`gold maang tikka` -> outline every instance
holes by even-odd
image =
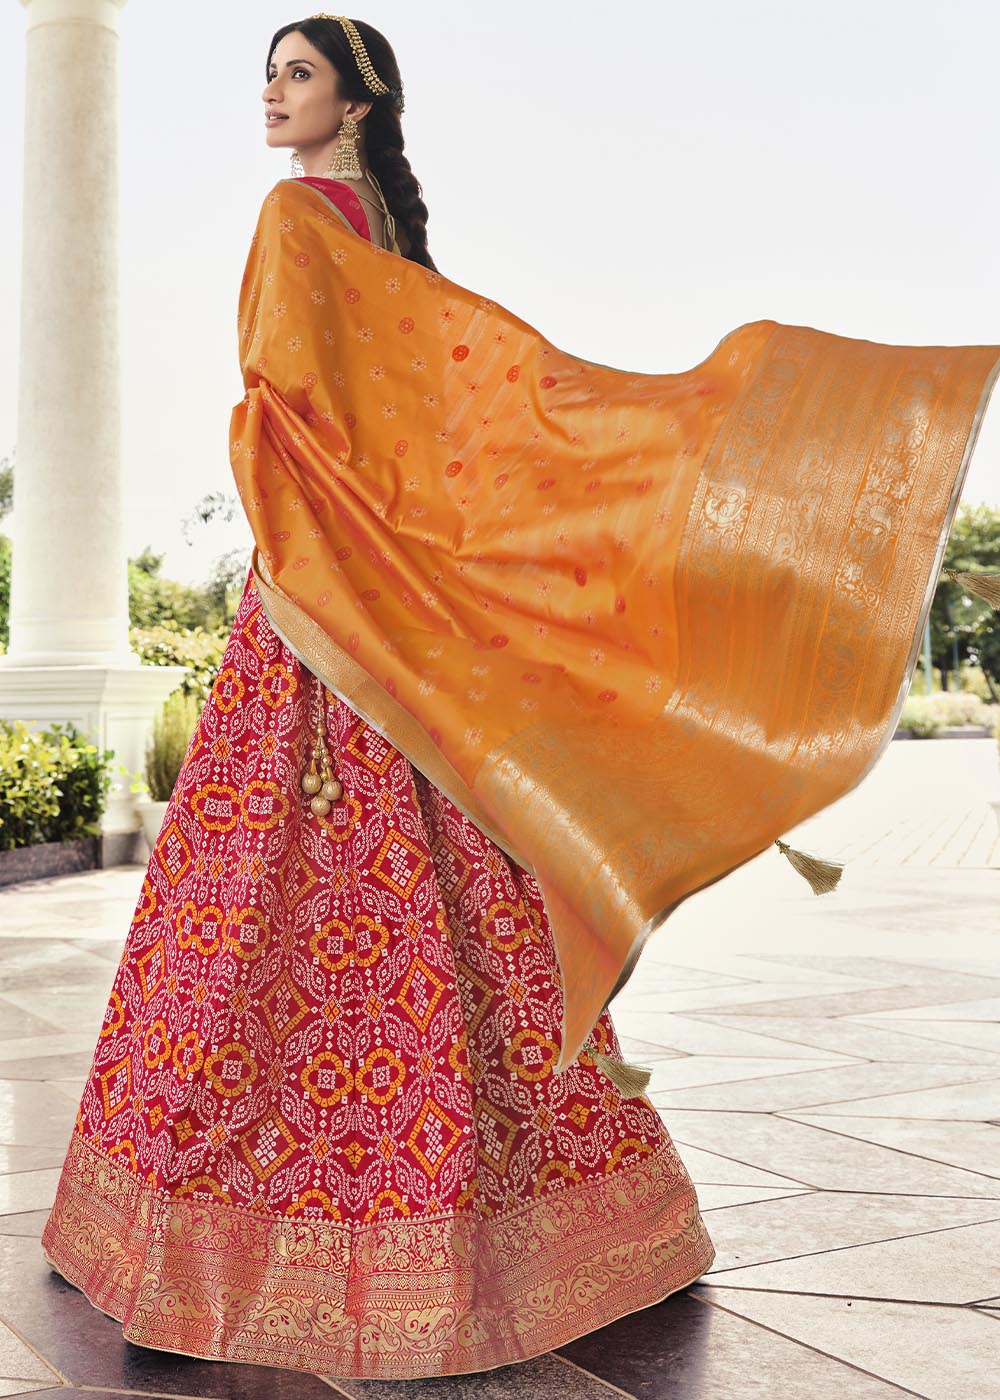
[[[309,17],[335,20],[341,24],[346,34],[359,71],[366,85],[373,94],[381,96],[394,91],[376,73],[366,49],[361,35],[353,21],[345,16],[319,12]],[[398,110],[403,111],[402,94],[398,94]]]

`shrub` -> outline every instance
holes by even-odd
[[[898,729],[909,729],[918,737],[929,737],[944,728],[969,726],[992,728],[996,720],[997,707],[985,704],[978,696],[967,692],[940,692],[930,696],[910,695],[905,702],[898,723]]]
[[[915,737],[921,738],[930,737],[943,727],[943,722],[932,708],[933,697],[920,697],[911,695],[904,703],[897,726],[898,730],[911,730]]]
[[[9,607],[11,572],[12,548],[10,538],[0,533],[0,651],[5,651],[9,640]]]
[[[182,766],[201,712],[201,704],[196,697],[186,694],[181,690],[175,690],[164,703],[160,715],[154,723],[153,735],[147,748],[146,779],[153,802],[169,800]]]
[[[89,835],[98,835],[111,779],[112,750],[100,751],[72,725],[53,724],[47,729],[34,729],[25,722],[0,721],[0,850],[9,850],[33,844],[77,839]]]
[[[162,666],[181,665],[188,668],[188,673],[180,687],[183,692],[205,702],[222,662],[228,634],[206,631],[201,628],[180,628],[174,623],[164,623],[145,628],[133,627],[129,630],[132,649],[141,657],[143,663]]]
[[[959,682],[961,691],[974,694],[987,703],[992,702],[993,698],[985,675],[981,667],[970,662],[963,662],[960,666]]]
[[[975,726],[992,728],[995,717],[995,708],[985,703],[974,693],[959,691],[957,692],[942,692],[932,697],[931,704],[934,711],[939,717],[943,726],[948,727]]]

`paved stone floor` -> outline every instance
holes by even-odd
[[[138,866],[11,888],[0,894],[0,1373],[0,1394],[56,1398],[128,1395],[293,1400],[340,1394],[352,1400],[615,1400],[884,1400],[909,1394],[934,1400],[998,1400],[1000,1385],[1000,835],[988,801],[1000,799],[1000,772],[993,740],[896,742],[860,788],[791,834],[792,843],[848,863],[838,892],[816,898],[774,848],[681,906],[655,938],[614,1011],[631,1056],[654,1067],[651,1092],[695,1181],[718,1256],[712,1271],[690,1289],[535,1362],[471,1377],[387,1385],[328,1380],[265,1368],[211,1363],[138,1348],[43,1263],[38,1243],[142,872]]]

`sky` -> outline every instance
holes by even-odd
[[[357,14],[387,35],[399,59],[406,96],[405,147],[428,203],[431,253],[443,275],[508,307],[567,352],[632,371],[679,372],[702,361],[726,333],[763,317],[878,341],[906,344],[1000,343],[1000,184],[994,176],[1000,126],[1000,6],[993,0],[843,0],[823,6],[798,0],[656,0],[599,5],[586,0],[472,5],[454,0],[384,0]],[[227,432],[232,406],[242,398],[235,329],[238,287],[261,199],[288,170],[288,153],[266,148],[260,97],[270,35],[300,13],[267,0],[128,0],[120,14],[119,102],[121,135],[120,235],[127,548],[154,547],[171,577],[199,581],[217,552],[251,543],[243,517],[185,544],[179,524],[205,492],[231,490]],[[0,457],[16,440],[25,9],[15,0],[0,3],[0,45],[6,57],[6,125],[0,156],[5,197],[0,247]],[[1000,505],[1000,404],[991,405],[963,497]],[[95,102],[112,100],[105,73],[93,74]]]

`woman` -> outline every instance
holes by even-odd
[[[600,1015],[584,1049],[556,1073],[562,1039],[562,983],[547,912],[537,882],[362,716],[323,686],[271,625],[253,573],[154,850],[116,980],[43,1245],[52,1264],[143,1346],[345,1377],[420,1377],[484,1369],[534,1356],[688,1286],[715,1257],[691,1181],[665,1127],[647,1100],[619,1090],[594,1055],[619,1053],[610,1017]],[[297,177],[340,230],[430,271],[424,202],[403,151],[400,72],[387,41],[368,24],[318,15],[277,31],[269,50],[264,102],[268,145],[295,148]]]

